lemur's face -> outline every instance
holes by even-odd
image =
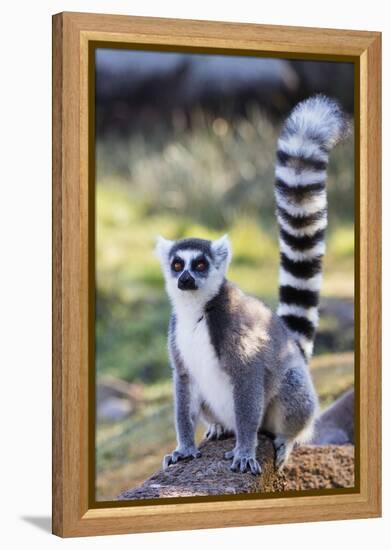
[[[168,293],[172,299],[179,298],[185,294],[192,295],[202,298],[209,299],[216,294],[224,279],[231,255],[229,239],[225,236],[215,241],[210,241],[202,239],[185,239],[177,241],[170,241],[159,237],[157,242],[156,251],[161,263]]]

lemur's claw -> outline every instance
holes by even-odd
[[[250,455],[244,454],[243,456],[241,453],[233,451],[226,452],[224,457],[228,459],[233,458],[233,460],[230,469],[235,472],[242,472],[240,473],[250,472],[254,475],[261,475],[262,469],[259,463],[255,457]]]
[[[165,455],[163,461],[163,469],[167,469],[171,465],[175,464],[179,461],[188,458],[192,459],[193,458],[199,458],[202,456],[200,451],[196,447],[191,449],[187,449],[182,451],[178,450],[173,451],[173,453]]]
[[[211,423],[213,424],[210,424],[207,430],[204,435],[204,437],[208,440],[216,440],[223,439],[232,435],[232,432],[231,432],[227,430],[220,424],[216,423]]]
[[[220,438],[223,432],[223,427],[219,424],[210,424],[207,431],[206,430],[205,435],[204,437],[208,440],[215,440]]]

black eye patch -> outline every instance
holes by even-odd
[[[208,270],[209,266],[209,263],[205,256],[200,256],[192,261],[191,266],[192,271],[195,272],[200,273],[204,273]]]
[[[171,268],[174,272],[178,273],[182,271],[184,267],[184,263],[182,259],[178,257],[174,257],[174,258],[171,263]]]

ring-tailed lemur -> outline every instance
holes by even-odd
[[[207,438],[216,438],[225,433],[233,433],[237,439],[234,449],[225,455],[232,460],[231,470],[258,474],[262,469],[256,459],[257,432],[261,429],[275,434],[276,467],[283,466],[295,442],[310,436],[317,409],[317,398],[307,364],[311,356],[318,319],[318,300],[321,283],[321,265],[325,247],[324,239],[327,222],[326,171],[330,150],[346,131],[345,117],[336,102],[320,94],[297,105],[286,121],[278,142],[275,190],[280,236],[280,301],[276,315],[260,301],[245,294],[224,277],[232,255],[227,236],[211,241],[196,238],[172,241],[159,237],[156,248],[164,273],[166,288],[173,310],[169,327],[168,347],[174,373],[176,430],[178,446],[172,453],[164,457],[163,466],[167,467],[183,458],[200,456],[194,437],[196,421],[201,418],[209,427],[206,433]]]

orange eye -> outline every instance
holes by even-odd
[[[196,264],[196,270],[201,272],[205,271],[207,266],[205,262],[201,261]]]
[[[180,272],[183,268],[183,264],[181,262],[177,261],[175,261],[172,265],[173,270],[176,272]]]

